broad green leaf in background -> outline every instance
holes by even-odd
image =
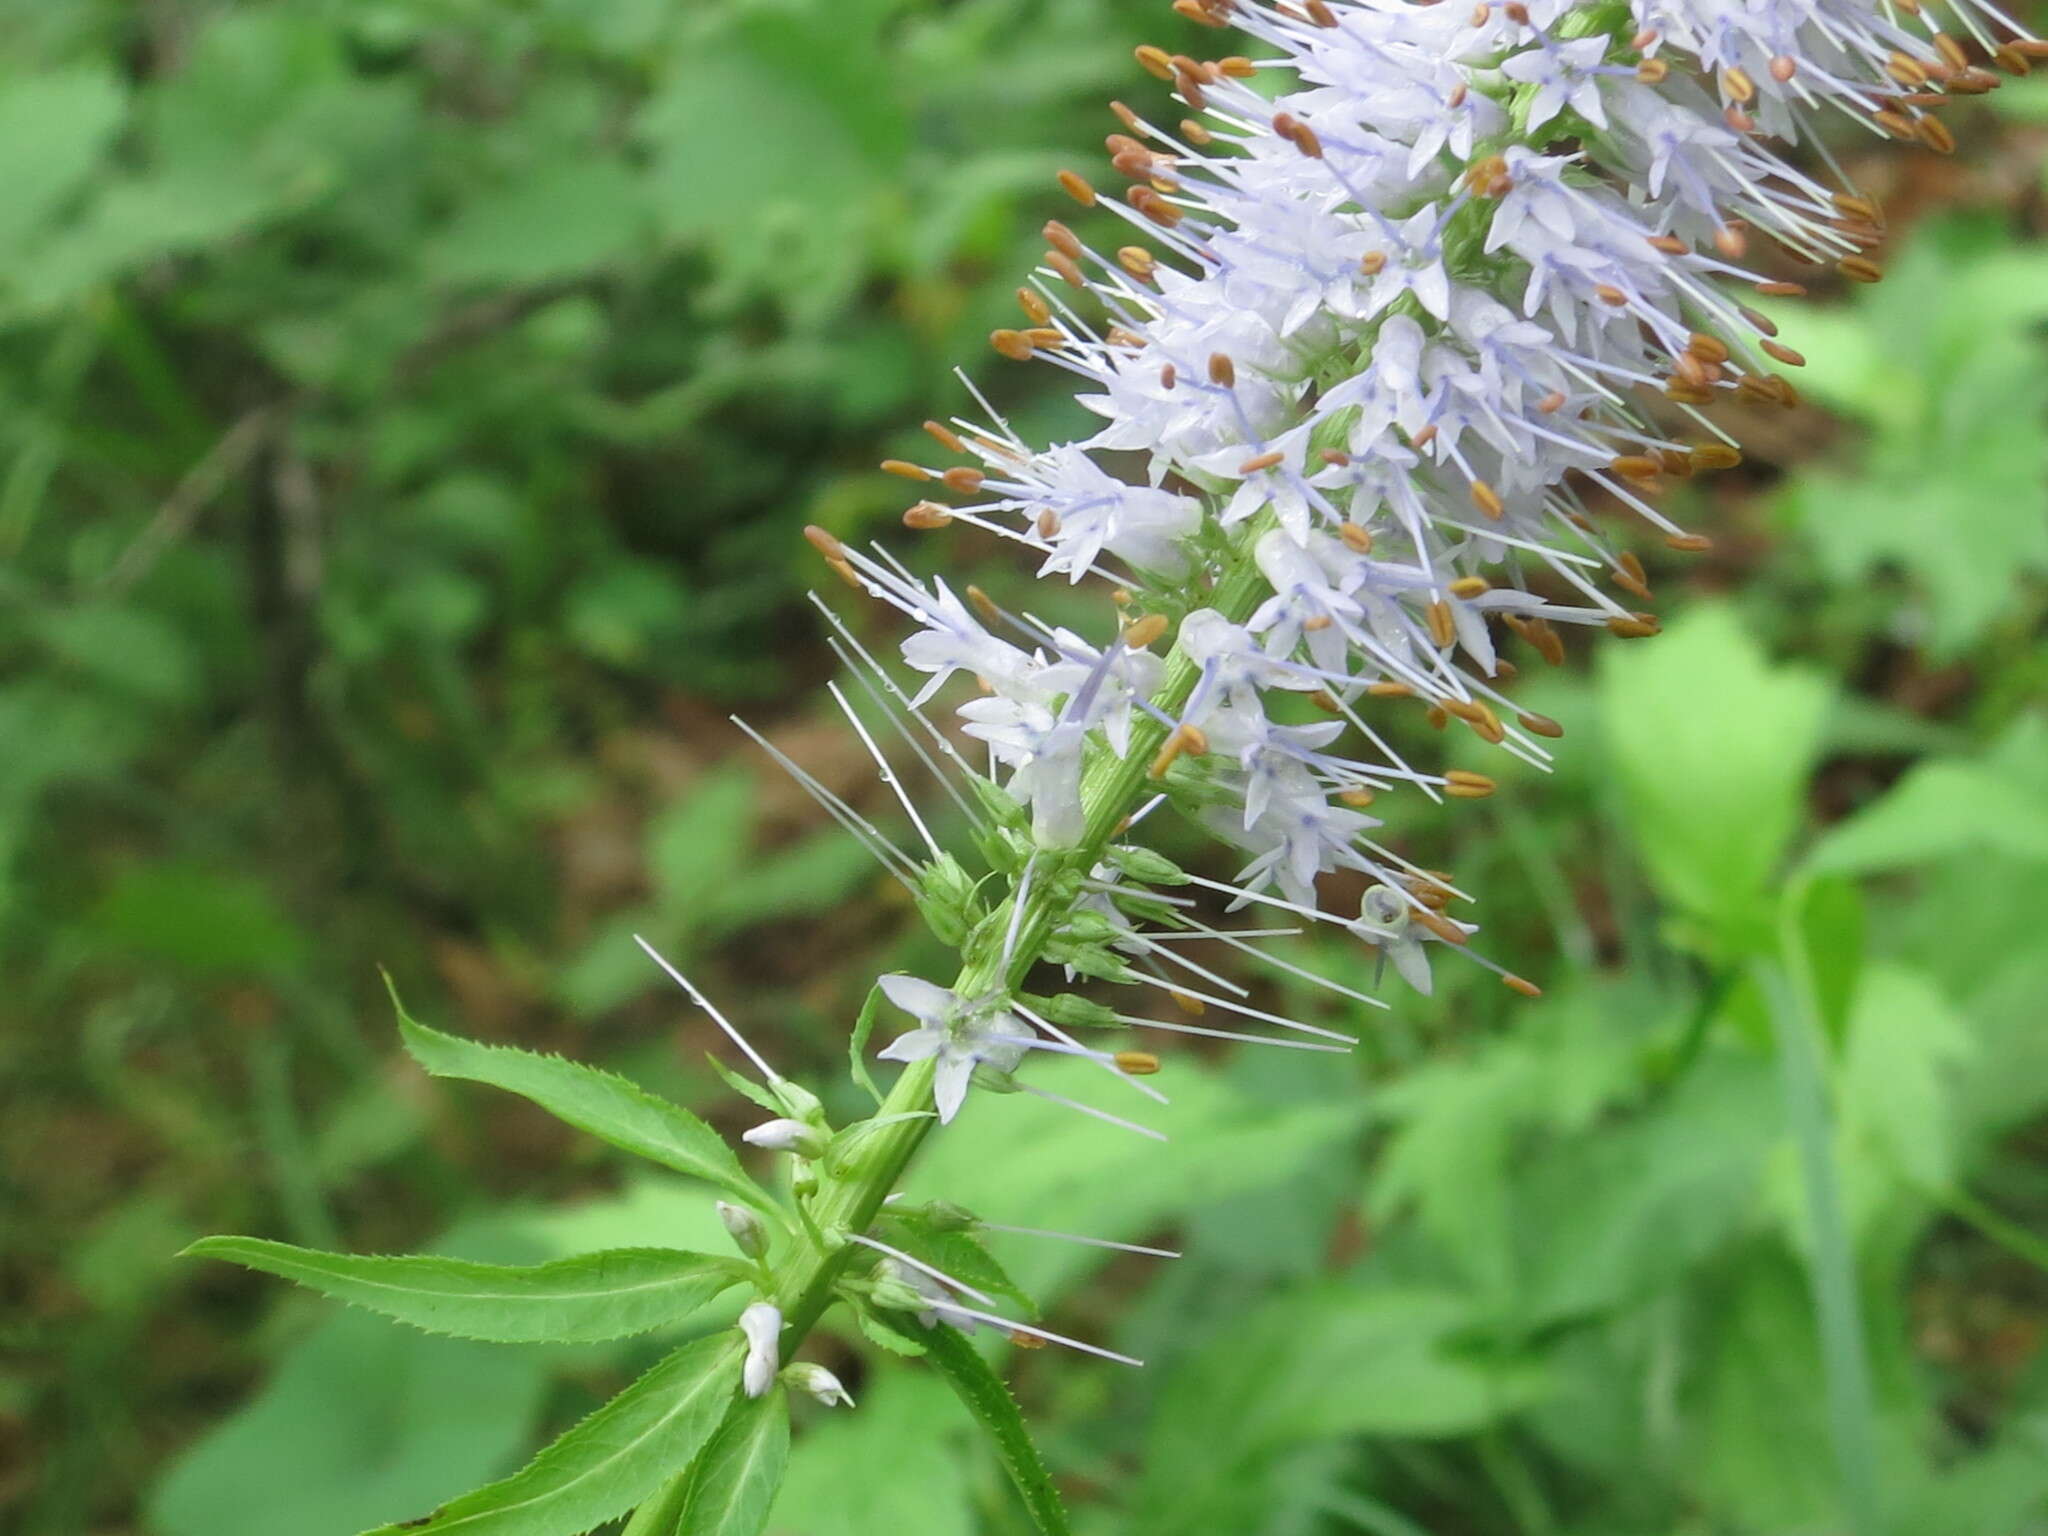
[[[1659,638],[1602,650],[1599,695],[1603,742],[1619,783],[1628,821],[1660,894],[1693,923],[1707,945],[1723,954],[1745,952],[1768,938],[1771,906],[1763,897],[1799,821],[1802,791],[1818,746],[1829,691],[1819,677],[1798,668],[1773,666],[1731,607],[1699,606]]]
[[[1707,1332],[1700,1336],[1681,1394],[1689,1431],[1677,1443],[1682,1483],[1691,1499],[1719,1513],[1735,1530],[1784,1531],[1840,1529],[1836,1468],[1828,1452],[1827,1418],[1811,1298],[1801,1273],[1775,1242],[1760,1238],[1740,1260],[1701,1276],[1693,1294]],[[1900,1482],[1920,1459],[1909,1445],[1888,1445],[1891,1478]]]
[[[1850,311],[1783,313],[1810,362],[1799,382],[1818,399],[1868,426],[1870,438],[1857,473],[1813,470],[1790,481],[1782,499],[1814,543],[1829,576],[1840,584],[1854,581],[1879,564],[1894,564],[1918,578],[1928,594],[1927,638],[1936,654],[1950,654],[1979,635],[2011,606],[2022,573],[2048,571],[2048,439],[2035,427],[2048,407],[2048,348],[2036,331],[2048,308],[2048,258],[2036,249],[2000,249],[2001,230],[1985,219],[1954,218],[1919,231],[1878,290],[1860,290]]]
[[[779,1384],[760,1397],[736,1401],[691,1468],[674,1536],[758,1536],[766,1523],[787,1467],[790,1439],[788,1394]]]
[[[892,181],[913,141],[893,61],[875,42],[881,8],[868,7],[866,16],[848,6],[825,27],[790,5],[761,5],[713,27],[686,49],[662,90],[643,109],[635,127],[652,154],[649,187],[656,215],[672,237],[708,243],[727,273],[750,289],[767,269],[814,314],[836,307],[858,276],[857,256],[891,201]]]
[[[425,254],[428,273],[453,284],[532,283],[577,275],[626,252],[644,230],[643,198],[637,178],[619,161],[594,154],[521,168],[516,180],[468,200]]]
[[[174,1460],[146,1500],[146,1530],[156,1536],[349,1536],[381,1521],[406,1518],[505,1470],[527,1445],[548,1387],[551,1366],[538,1352],[414,1334],[368,1314],[344,1313],[328,1319],[292,1349],[256,1396]]]
[[[151,956],[198,976],[275,976],[289,973],[303,962],[311,943],[262,879],[236,871],[216,871],[181,862],[136,863],[121,874],[93,914],[94,925],[111,945]]]
[[[988,1221],[1132,1241],[1191,1206],[1285,1183],[1300,1169],[1331,1153],[1362,1126],[1366,1106],[1356,1101],[1261,1102],[1243,1093],[1228,1079],[1200,1067],[1175,1065],[1156,1079],[1172,1096],[1166,1107],[1137,1101],[1111,1077],[1077,1063],[1057,1061],[1034,1073],[1034,1082],[1089,1103],[1110,1103],[1170,1136],[1167,1147],[1044,1100],[1013,1096],[999,1101],[973,1098],[943,1137],[934,1138],[908,1178],[909,1197],[952,1200]],[[1102,1260],[1102,1252],[1051,1241],[989,1232],[986,1239],[1020,1287],[1044,1299]]]
[[[406,1049],[431,1074],[486,1083],[527,1098],[568,1123],[618,1147],[672,1169],[711,1182],[754,1205],[773,1205],[741,1168],[730,1147],[696,1116],[648,1093],[623,1078],[556,1057],[475,1042],[436,1031],[409,1018],[393,990]]]
[[[695,1341],[671,1354],[606,1404],[566,1431],[515,1475],[449,1501],[425,1521],[409,1520],[380,1528],[375,1536],[555,1536],[584,1531],[633,1508],[654,1492],[713,1435],[737,1388],[743,1355],[739,1341],[727,1333]]]
[[[1990,765],[1943,758],[1917,766],[1889,792],[1826,832],[1801,864],[1803,874],[1860,874],[1901,867],[1944,856],[1995,852],[2048,861],[2048,808],[2021,784]]]
[[[80,188],[112,140],[126,111],[126,93],[120,78],[100,64],[85,64],[12,78],[0,84],[0,182],[9,192],[0,203],[0,251],[12,267],[15,248]]]
[[[1509,1151],[1527,1131],[1546,1091],[1544,1063],[1533,1048],[1522,1042],[1503,1042],[1470,1057],[1429,1063],[1386,1089],[1378,1108],[1397,1123],[1376,1168],[1369,1199],[1372,1218],[1382,1221],[1415,1209],[1422,1227],[1475,1286],[1498,1297],[1510,1289],[1512,1227],[1508,1217]]]
[[[883,1367],[872,1371],[856,1411],[828,1416],[805,1430],[775,1508],[776,1527],[807,1536],[962,1536],[973,1524],[963,1460],[952,1447],[966,1433],[967,1421],[936,1374],[920,1366]]]
[[[1675,1282],[1756,1220],[1766,1160],[1783,1131],[1769,1063],[1758,1058],[1732,1055],[1699,1061],[1670,1097],[1631,1119],[1611,1121],[1599,1134],[1574,1138],[1525,1161],[1515,1182],[1515,1232],[1526,1278],[1525,1323],[1533,1327],[1639,1300]]]
[[[1925,1192],[1940,1191],[1956,1176],[1955,1124],[1950,1099],[1958,1071],[1974,1053],[1968,1024],[1924,976],[1898,965],[1879,962],[1865,970],[1855,997],[1841,1083],[1840,1133],[1851,1150],[1843,1159],[1852,1226],[1856,1228],[1860,1194],[1864,1214],[1895,1198],[1898,1174]],[[1858,1151],[1879,1161],[1877,1168],[1859,1167]]]
[[[769,916],[785,919],[835,907],[875,875],[866,851],[836,828],[810,834],[761,858],[757,779],[736,767],[709,773],[651,819],[646,832],[646,858],[653,886],[651,906],[620,911],[603,924],[556,981],[562,1000],[581,1013],[609,1008],[653,988],[667,987],[634,941],[634,934],[651,935],[665,951],[687,956],[692,946]]]
[[[739,1261],[665,1249],[617,1249],[585,1254],[536,1266],[493,1265],[425,1255],[376,1257],[324,1253],[254,1238],[212,1237],[190,1245],[188,1255],[227,1260],[299,1282],[336,1299],[372,1310],[430,1332],[501,1342],[591,1342],[641,1332],[680,1320],[748,1273]]]
[[[1490,1362],[1461,1352],[1457,1338],[1474,1320],[1469,1302],[1447,1291],[1354,1283],[1330,1283],[1277,1298],[1216,1335],[1166,1383],[1146,1442],[1143,1474],[1128,1495],[1129,1530],[1160,1536],[1187,1531],[1250,1529],[1246,1517],[1263,1503],[1258,1470],[1278,1449],[1303,1440],[1358,1434],[1398,1437],[1451,1436],[1475,1431],[1541,1396],[1543,1375],[1525,1361]]]
[[[199,692],[198,660],[181,630],[142,609],[107,602],[84,601],[40,611],[29,621],[34,634],[68,668],[74,668],[116,692],[162,709],[191,704]]]
[[[2044,1510],[2042,1464],[2048,1453],[2048,1415],[2035,1408],[2015,1415],[1994,1445],[1910,1486],[1891,1511],[1891,1536],[1918,1536],[1938,1530],[1945,1536],[2030,1536],[2039,1529]]]
[[[412,105],[401,91],[359,81],[348,72],[335,33],[315,17],[280,8],[223,13],[200,28],[181,69],[152,85],[140,101],[145,167],[104,185],[72,222],[41,241],[14,273],[24,300],[34,308],[54,305],[143,261],[213,243],[333,194],[353,159],[376,156],[409,121]]]

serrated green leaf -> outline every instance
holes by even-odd
[[[673,1353],[549,1445],[516,1474],[451,1501],[424,1520],[383,1526],[369,1536],[564,1536],[585,1531],[640,1504],[701,1449],[720,1422],[738,1382],[744,1350],[734,1335],[724,1333],[694,1342]]]
[[[1832,829],[1807,856],[1804,873],[1865,873],[1962,853],[2001,852],[2031,859],[2048,859],[2048,813],[2022,784],[1984,764],[1942,760],[1921,765],[1884,795]]]
[[[927,1353],[927,1348],[921,1337],[891,1315],[871,1309],[850,1300],[847,1305],[860,1331],[869,1341],[894,1354],[906,1357],[917,1357]]]
[[[334,1254],[248,1237],[209,1237],[187,1247],[186,1255],[222,1259],[295,1281],[341,1301],[369,1309],[430,1332],[498,1342],[592,1342],[643,1332],[682,1318],[746,1275],[746,1267],[733,1260],[668,1249],[635,1248],[600,1251],[534,1266],[495,1265],[431,1256],[366,1256]]]
[[[488,1045],[436,1031],[410,1018],[393,988],[392,996],[407,1051],[431,1074],[490,1084],[529,1099],[562,1120],[621,1149],[721,1187],[749,1203],[772,1210],[773,1202],[743,1171],[730,1148],[709,1126],[687,1111],[649,1093],[624,1078],[560,1058],[509,1047]]]
[[[1007,1387],[964,1335],[947,1324],[930,1329],[929,1358],[989,1437],[1005,1469],[1043,1536],[1064,1536],[1070,1529],[1061,1499],[1019,1409]]]
[[[788,1394],[778,1385],[760,1398],[735,1403],[717,1433],[705,1447],[690,1472],[673,1536],[757,1536],[764,1527],[787,1467],[789,1447]]]

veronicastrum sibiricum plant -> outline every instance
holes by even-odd
[[[821,602],[859,699],[831,690],[897,800],[910,835],[903,843],[757,738],[904,887],[960,964],[949,980],[882,976],[852,1033],[854,1075],[877,1099],[873,1115],[835,1128],[817,1096],[782,1076],[684,976],[647,951],[732,1040],[752,1073],[727,1077],[765,1116],[743,1139],[782,1162],[787,1193],[770,1193],[698,1119],[606,1073],[401,1022],[407,1047],[432,1072],[510,1088],[600,1138],[718,1188],[731,1256],[641,1247],[526,1268],[320,1254],[254,1239],[208,1239],[198,1250],[274,1272],[433,1331],[504,1341],[604,1339],[676,1325],[730,1287],[747,1295],[736,1322],[683,1345],[518,1472],[402,1528],[483,1536],[561,1536],[628,1514],[631,1536],[760,1530],[787,1458],[789,1394],[847,1405],[844,1385],[795,1354],[826,1312],[841,1307],[873,1341],[936,1364],[992,1437],[1041,1529],[1066,1529],[1058,1498],[1006,1392],[962,1335],[981,1328],[1139,1363],[1037,1326],[978,1234],[1060,1239],[941,1203],[909,1208],[895,1194],[914,1152],[978,1094],[1035,1093],[1033,1053],[1083,1057],[1117,1089],[1153,1095],[1154,1054],[1119,1044],[1149,1030],[1342,1051],[1346,1037],[1252,1007],[1244,985],[1194,962],[1183,941],[1209,938],[1363,1005],[1378,1000],[1307,972],[1263,942],[1310,922],[1345,930],[1421,991],[1444,954],[1489,966],[1447,904],[1467,894],[1387,846],[1379,811],[1400,794],[1476,799],[1494,788],[1482,773],[1404,761],[1375,721],[1407,708],[1538,765],[1559,727],[1509,701],[1503,630],[1554,663],[1562,625],[1653,636],[1643,570],[1623,532],[1645,528],[1681,552],[1708,545],[1658,510],[1660,484],[1738,462],[1715,403],[1790,404],[1793,354],[1744,294],[1794,295],[1786,261],[1875,282],[1878,210],[1842,185],[1818,129],[1829,115],[1946,153],[1955,145],[1933,111],[1947,96],[1983,92],[2045,51],[1989,4],[1803,0],[1445,0],[1175,0],[1184,19],[1242,35],[1247,53],[1211,59],[1139,49],[1180,106],[1115,110],[1120,199],[1067,172],[1065,190],[1132,243],[1090,243],[1060,222],[997,352],[1068,369],[1101,427],[1086,440],[1034,447],[995,413],[928,428],[950,462],[884,466],[932,489],[904,518],[918,530],[966,523],[1026,545],[1047,578],[1104,584],[1104,633],[1089,638],[919,576],[888,551],[809,536],[844,581],[912,622],[898,663],[884,664]],[[1195,876],[1143,845],[1144,821],[1168,805],[1238,851],[1228,881]],[[949,797],[969,846],[942,847],[906,776]],[[1341,870],[1365,880],[1358,910],[1324,910],[1317,877]],[[1280,927],[1224,926],[1222,914],[1250,907]],[[874,1088],[871,1057],[902,1065],[886,1095]],[[947,689],[971,693],[946,722],[932,711]],[[1156,1017],[1164,1001],[1209,1023]]]

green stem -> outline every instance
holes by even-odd
[[[1842,1487],[1844,1514],[1854,1536],[1878,1536],[1883,1527],[1878,1485],[1874,1397],[1854,1258],[1839,1190],[1815,986],[1799,921],[1805,886],[1796,884],[1785,897],[1778,928],[1782,961],[1762,961],[1760,971],[1778,1049],[1782,1088],[1801,1169],[1810,1226],[1810,1275],[1819,1332],[1831,1438]]]

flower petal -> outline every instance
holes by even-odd
[[[944,1031],[930,1027],[921,1027],[902,1034],[878,1052],[878,1058],[908,1063],[925,1059],[937,1053],[947,1042],[949,1038]]]
[[[975,1063],[972,1054],[962,1051],[942,1053],[936,1070],[934,1086],[935,1103],[941,1124],[951,1123],[964,1101]]]
[[[958,1003],[955,993],[922,979],[902,974],[890,974],[878,978],[878,984],[891,1003],[926,1024],[935,1024]]]

